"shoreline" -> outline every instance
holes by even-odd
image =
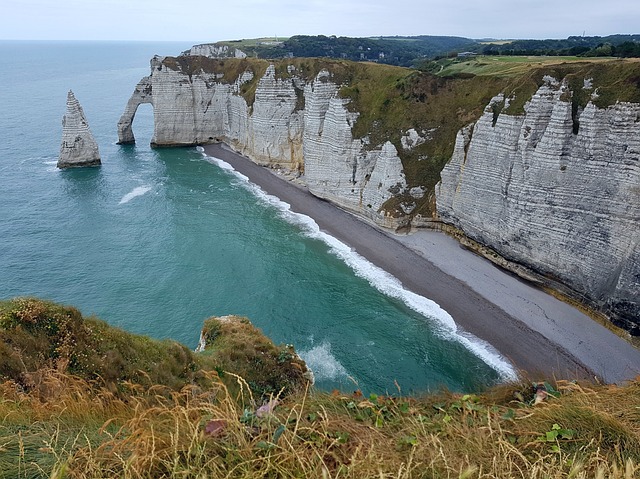
[[[425,230],[404,236],[393,235],[320,198],[315,197],[302,185],[293,182],[265,167],[260,166],[223,144],[203,145],[205,154],[223,160],[266,192],[289,204],[292,211],[312,217],[321,230],[343,242],[369,261],[395,277],[410,291],[435,301],[454,318],[458,328],[488,343],[522,372],[532,379],[552,378],[599,380],[616,384],[635,377],[640,371],[640,352],[624,340],[572,307],[533,287],[459,246],[457,242],[443,233]]]

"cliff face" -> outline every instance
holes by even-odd
[[[354,139],[351,130],[357,115],[347,109],[348,100],[338,97],[339,86],[327,70],[321,71],[311,79],[305,79],[291,66],[284,77],[277,77],[274,65],[270,65],[259,79],[249,68],[239,72],[236,78],[229,78],[229,74],[201,68],[193,72],[182,63],[155,57],[151,63],[151,74],[138,84],[118,124],[119,143],[130,143],[135,141],[131,127],[137,106],[149,101],[154,107],[154,133],[152,141],[153,146],[192,145],[222,141],[259,164],[289,169],[302,175],[309,189],[314,195],[328,199],[379,224],[395,228],[399,222],[381,208],[388,199],[406,189],[402,163],[394,146],[389,141],[376,148],[369,147],[366,140]],[[255,87],[253,99],[245,93]]]
[[[305,87],[304,94],[305,99],[303,149],[305,180],[308,187],[315,195],[329,200],[348,209],[354,209],[364,216],[380,223],[392,226],[391,221],[387,221],[377,213],[385,202],[393,195],[405,189],[406,185],[401,161],[395,147],[387,140],[380,149],[367,150],[365,141],[353,138],[351,131],[358,115],[347,110],[348,101],[338,96],[338,85],[330,81],[329,73],[323,70],[313,82]]]
[[[561,82],[542,69],[514,79],[488,77],[442,78],[376,65],[297,60],[270,65],[247,59],[219,58],[232,52],[211,52],[198,47],[180,57],[154,57],[150,75],[139,82],[118,125],[120,143],[134,142],[131,125],[138,104],[149,101],[154,107],[154,134],[152,142],[155,146],[192,145],[221,141],[260,164],[295,171],[313,193],[382,226],[394,228],[448,223],[516,265],[524,265],[547,284],[607,313],[619,324],[640,334],[640,254],[639,250],[640,202],[640,110],[637,66],[626,64],[558,66],[551,71]]]
[[[441,183],[436,187],[437,211],[442,220],[459,228],[468,236],[510,260],[529,267],[547,278],[569,286],[575,296],[598,307],[627,329],[638,331],[640,314],[640,105],[635,103],[617,103],[606,108],[598,108],[590,101],[583,110],[572,107],[571,97],[575,94],[566,85],[551,78],[544,83],[527,104],[523,115],[499,114],[504,101],[502,96],[495,97],[479,120],[458,133],[452,158],[441,173]]]
[[[189,55],[197,55],[215,58],[246,58],[247,55],[241,50],[236,48],[231,48],[227,45],[205,44],[193,45],[188,52]]]

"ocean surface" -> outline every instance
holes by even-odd
[[[117,146],[116,124],[137,82],[149,72],[149,60],[154,54],[175,55],[192,46],[188,43],[42,42],[0,42],[0,138],[0,299],[32,295],[76,306],[86,315],[96,315],[114,326],[158,338],[172,338],[195,349],[203,320],[213,315],[244,314],[277,343],[292,343],[315,372],[318,388],[387,393],[417,394],[446,387],[452,390],[472,390],[500,381],[509,373],[496,355],[486,352],[476,340],[455,338],[447,332],[447,314],[421,307],[426,301],[403,290],[398,282],[353,253],[344,245],[318,232],[312,220],[290,213],[285,204],[265,194],[222,163],[204,156],[197,148],[150,149],[154,115],[150,104],[140,106],[134,124],[136,146]],[[60,145],[67,90],[72,89],[82,106],[100,149],[103,165],[97,168],[60,171],[55,167]]]

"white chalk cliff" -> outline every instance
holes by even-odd
[[[631,330],[639,328],[640,305],[640,104],[617,103],[606,108],[598,108],[590,101],[578,115],[572,116],[571,94],[563,83],[548,78],[525,107],[525,113],[520,115],[495,114],[494,104],[500,104],[505,98],[495,98],[478,121],[458,132],[453,156],[440,175],[442,179],[436,188],[437,211],[442,220],[459,228],[469,237],[491,248],[509,260],[527,266],[551,281],[558,281],[572,289],[575,296],[611,315],[615,322]]]
[[[131,126],[138,105],[149,101],[154,107],[154,134],[152,140],[154,146],[192,145],[222,141],[261,165],[286,168],[299,174],[313,194],[330,200],[379,224],[391,227],[397,226],[397,220],[384,211],[383,204],[394,195],[406,188],[402,164],[395,147],[390,143],[371,147],[366,140],[354,139],[351,130],[357,114],[347,110],[347,101],[338,96],[339,86],[333,82],[329,71],[323,71],[310,81],[305,80],[290,66],[287,78],[278,78],[272,64],[257,82],[254,101],[250,106],[240,92],[244,84],[253,80],[253,73],[247,70],[237,78],[229,79],[218,73],[188,74],[173,63],[169,67],[161,56],[151,60],[151,75],[142,79],[136,87],[118,124],[119,143],[135,142]]]
[[[60,152],[57,167],[62,169],[72,167],[97,166],[101,164],[100,156],[97,143],[94,138],[91,132],[83,110],[80,104],[74,95],[72,91],[68,91],[66,106],[66,111],[62,122],[63,128]]]
[[[213,58],[246,58],[247,55],[241,50],[236,48],[231,48],[227,45],[207,44],[199,44],[193,46],[185,53],[189,55],[198,56],[198,55]]]
[[[509,98],[495,97],[479,120],[458,132],[454,150],[435,191],[437,216],[424,223],[433,225],[440,219],[514,263],[529,268],[547,283],[608,314],[618,325],[640,332],[640,103],[619,103],[600,109],[592,101],[583,108],[572,108],[572,94],[562,82],[549,77],[532,97],[521,114],[506,114]],[[120,143],[134,142],[131,126],[138,104],[148,102],[154,107],[154,146],[194,145],[222,141],[261,165],[284,168],[297,173],[313,193],[382,226],[394,228],[407,225],[418,201],[432,200],[434,192],[407,181],[400,156],[431,141],[438,125],[399,132],[401,141],[369,145],[368,137],[354,138],[352,130],[359,115],[339,93],[341,86],[326,69],[310,79],[290,65],[286,74],[277,75],[273,64],[257,79],[249,68],[229,79],[227,69],[205,68],[206,60],[220,65],[222,61],[188,54],[189,62],[155,56],[151,63],[151,74],[138,84],[118,125]],[[585,87],[595,95],[594,86],[585,79]],[[222,52],[200,52],[212,55]]]

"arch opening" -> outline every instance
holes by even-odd
[[[135,127],[135,140],[133,141],[141,142],[141,144],[150,145],[154,131],[154,112],[152,104],[148,103],[146,104],[140,104],[137,109],[135,114],[132,119],[132,131]]]
[[[152,87],[150,77],[146,76],[136,86],[118,123],[118,144],[134,144],[135,142],[132,126],[138,108],[141,104],[148,103],[152,104]]]

